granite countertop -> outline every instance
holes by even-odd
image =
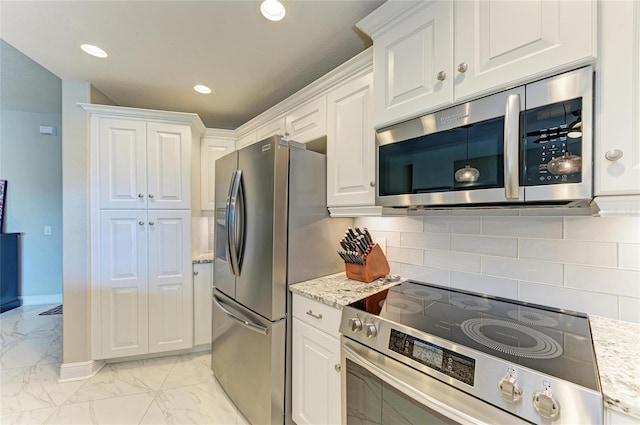
[[[213,253],[212,251],[208,251],[203,253],[202,253],[194,258],[193,257],[193,262],[194,264],[199,263],[212,263],[213,261]]]
[[[600,375],[601,388],[603,395],[605,407],[615,410],[640,419],[640,342],[640,325],[597,316],[589,316],[597,362]]]
[[[401,282],[400,277],[398,280],[381,283],[377,280],[370,283],[361,282],[347,278],[345,273],[341,272],[336,274],[299,283],[290,286],[291,293],[299,294],[341,310],[344,306],[393,286]]]
[[[605,407],[631,416],[640,419],[640,342],[640,324],[629,323],[597,316],[589,316]],[[340,273],[292,285],[290,289],[292,293],[299,294],[341,310],[343,306],[381,291],[397,284],[403,280],[381,284],[377,281],[366,283],[348,279],[343,271]]]

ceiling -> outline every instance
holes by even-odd
[[[281,101],[371,45],[371,40],[354,27],[356,23],[384,2],[369,0],[336,0],[332,1],[281,0],[287,9],[286,17],[280,22],[269,22],[259,13],[259,0],[202,1],[13,1],[1,0],[0,5],[0,37],[21,52],[63,80],[87,81],[118,105],[133,107],[198,113],[207,127],[233,129]],[[94,58],[79,50],[80,43],[96,44],[110,53],[107,59]],[[213,94],[203,95],[193,91],[194,84],[205,84],[212,88]]]

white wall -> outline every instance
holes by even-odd
[[[520,216],[517,210],[499,210],[483,213],[459,211],[448,212],[420,217],[356,218],[354,225],[368,228],[375,238],[385,238],[391,273],[421,281],[587,313],[633,322],[640,323],[640,217],[540,217]]]
[[[0,178],[8,181],[5,215],[5,232],[21,232],[21,285],[19,294],[25,304],[61,302],[62,289],[62,176],[61,153],[61,80],[5,42],[0,40],[0,53],[2,69],[0,81],[2,95],[0,118]],[[57,135],[52,136],[40,135],[39,130],[40,125],[55,126]],[[44,226],[51,226],[51,235],[44,235]]]

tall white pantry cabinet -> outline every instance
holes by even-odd
[[[80,105],[91,114],[91,204],[92,344],[93,359],[106,359],[191,348],[193,344],[193,300],[191,230],[192,209],[199,212],[199,161],[192,167],[193,160],[199,157],[200,139],[204,127],[197,115],[96,105]]]

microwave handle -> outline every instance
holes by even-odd
[[[505,108],[504,137],[504,161],[505,197],[507,200],[519,198],[519,132],[520,110],[520,94],[512,94],[507,97]]]

